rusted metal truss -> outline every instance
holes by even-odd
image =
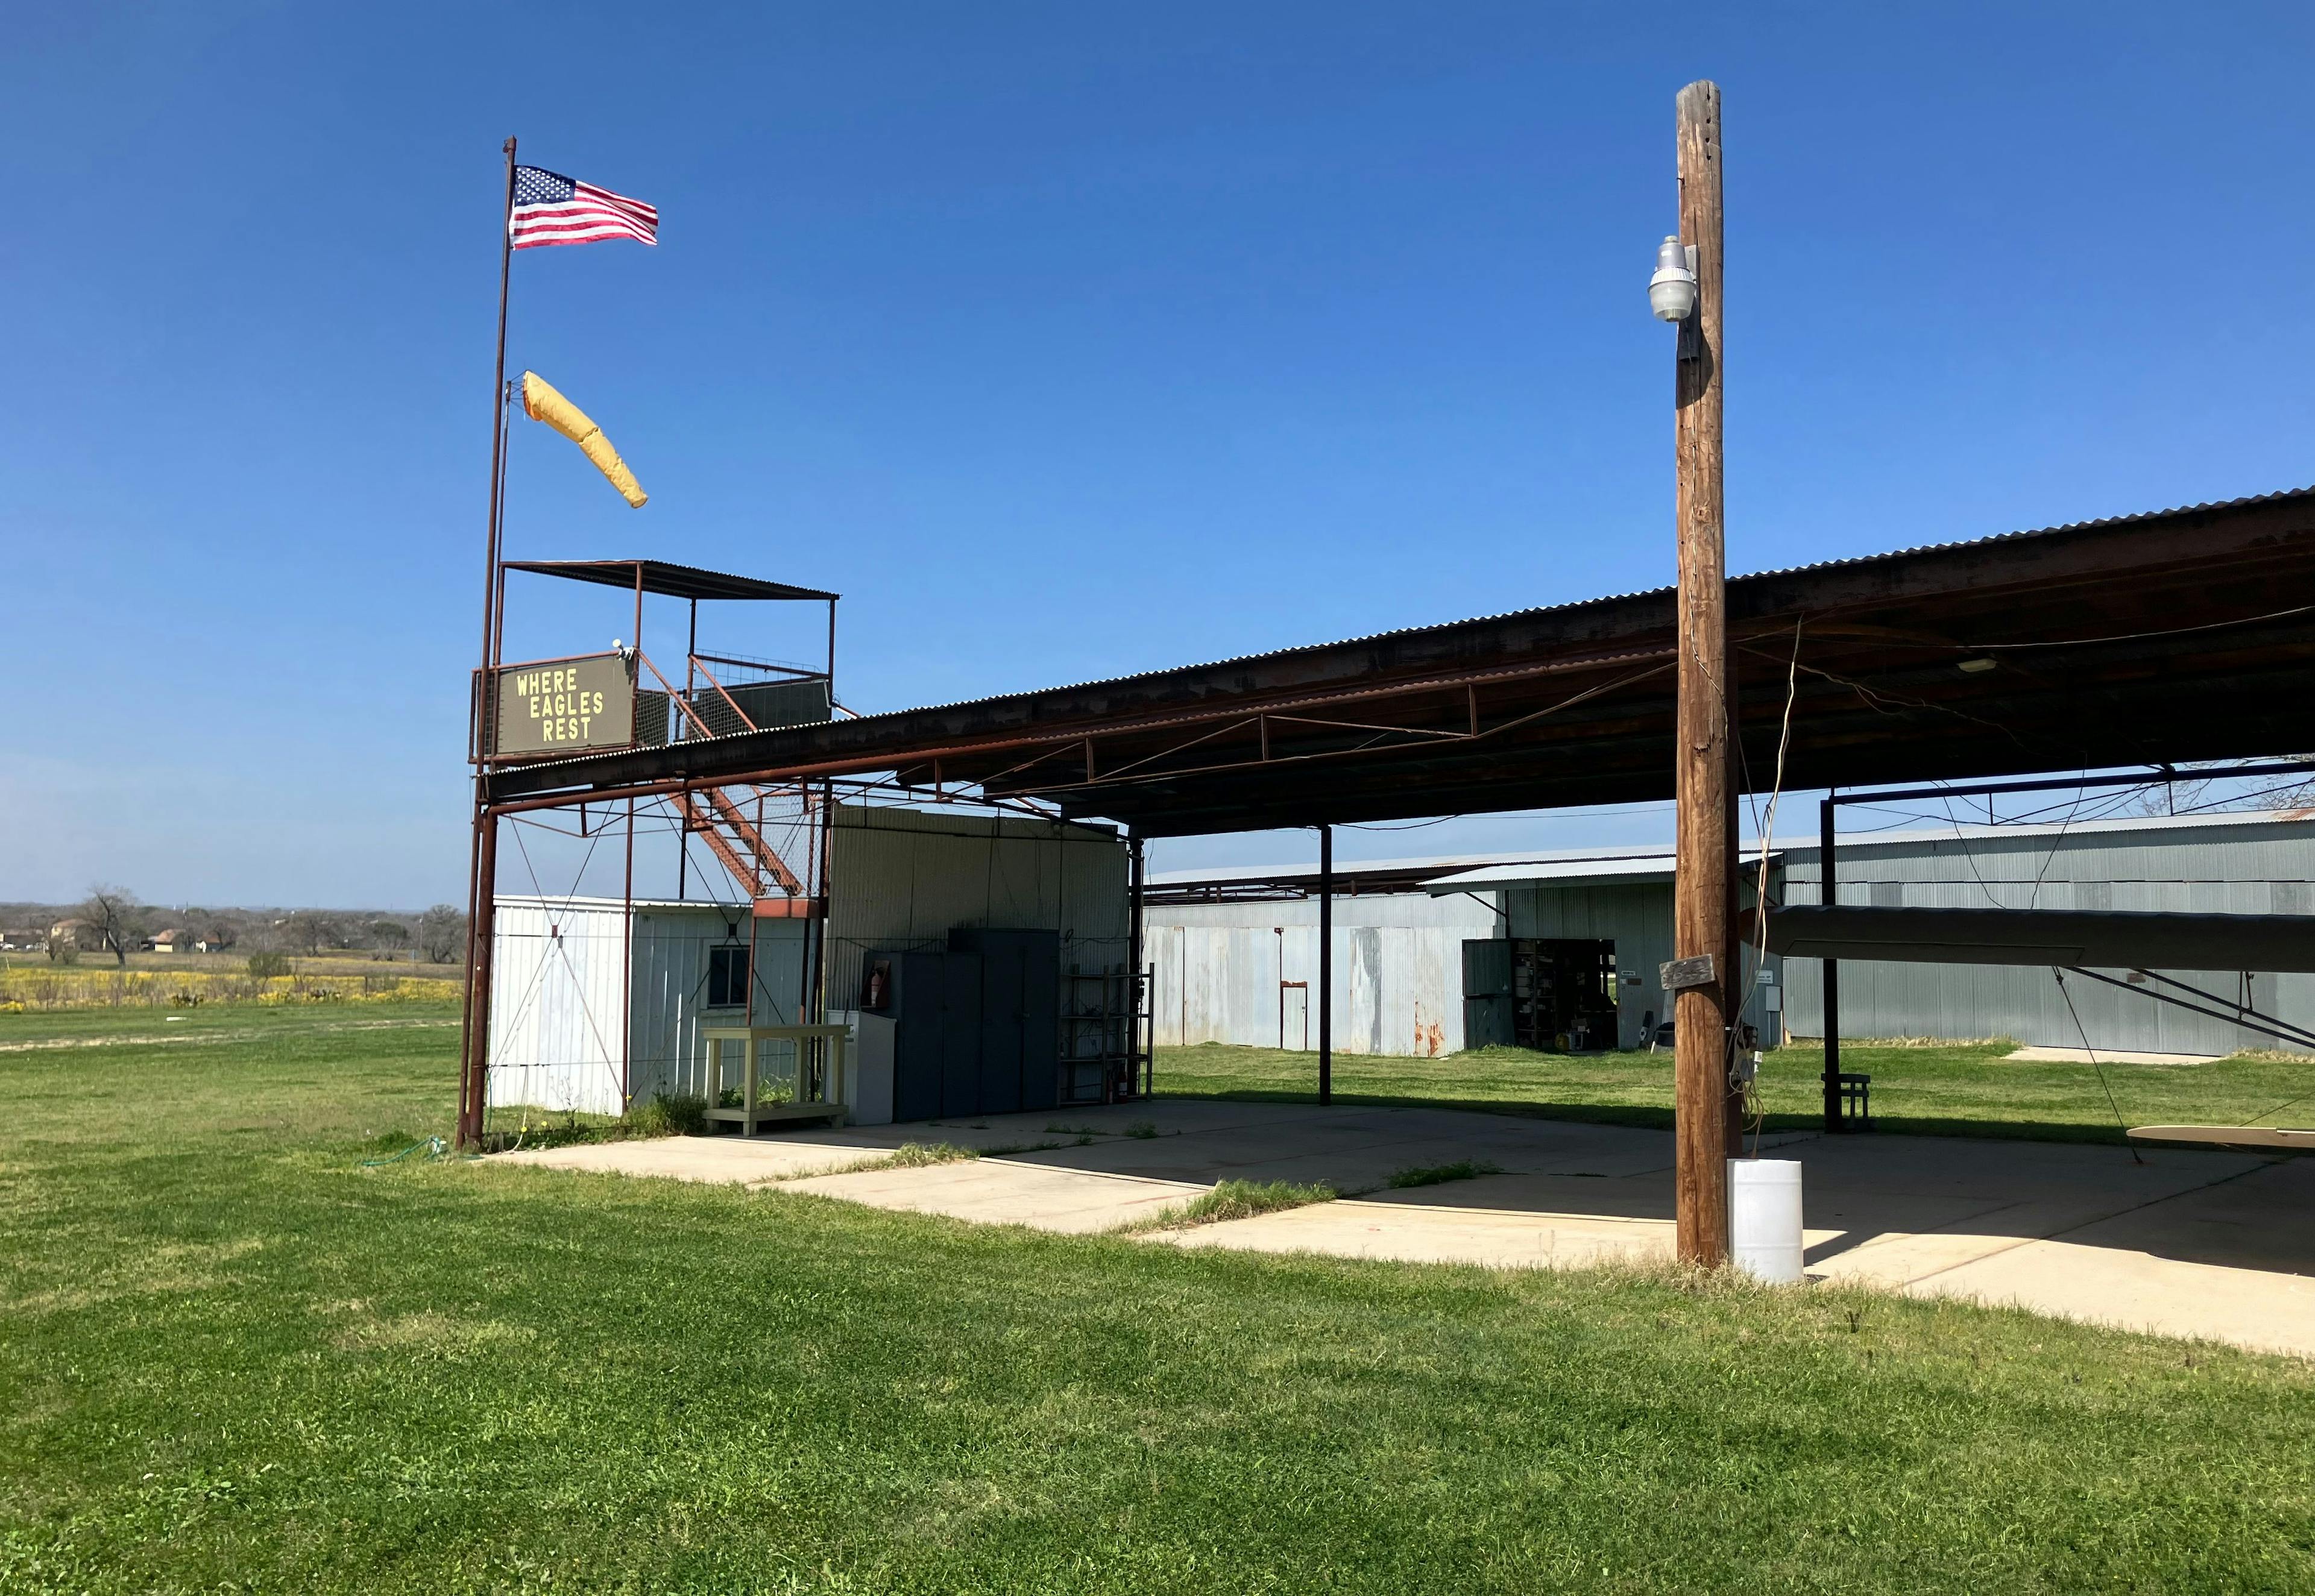
[[[952,706],[735,735],[492,773],[489,795],[501,811],[741,781],[791,782],[874,775],[914,792],[1048,805],[1066,816],[1109,816],[1156,835],[1662,798],[1670,793],[1674,596],[1660,590]],[[2303,492],[1737,579],[1729,588],[1739,742],[1755,789],[1768,785],[1790,696],[1787,786],[1847,785],[2297,752],[2315,744],[2304,689],[2315,652],[2315,494]]]

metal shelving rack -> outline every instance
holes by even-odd
[[[1149,1004],[1150,980],[1149,971],[1131,972],[1121,966],[1090,972],[1072,967],[1062,978],[1063,1011],[1060,1022],[1061,1102],[1079,1105],[1137,1101],[1147,1095],[1149,1065],[1154,1036],[1154,1021]]]

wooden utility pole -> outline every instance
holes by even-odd
[[[1725,1263],[1728,1251],[1729,1079],[1738,973],[1734,953],[1734,796],[1730,735],[1735,705],[1726,623],[1724,528],[1722,390],[1723,190],[1720,95],[1716,84],[1699,80],[1681,91],[1676,101],[1681,243],[1695,249],[1697,306],[1680,331],[1676,373],[1676,512],[1678,544],[1678,629],[1674,955],[1679,988],[1672,996],[1675,1032],[1675,1205],[1678,1255],[1682,1261],[1713,1266]]]

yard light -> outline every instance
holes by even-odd
[[[1677,236],[1668,235],[1659,248],[1656,270],[1648,283],[1649,302],[1655,316],[1668,323],[1680,324],[1692,313],[1697,303],[1698,281],[1693,266],[1693,252],[1682,245]]]

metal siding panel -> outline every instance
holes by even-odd
[[[1127,850],[1121,838],[1011,817],[922,814],[913,811],[849,806],[839,811],[831,867],[829,980],[839,999],[859,980],[862,957],[871,949],[944,948],[952,928],[980,927],[1053,930],[1061,937],[1061,966],[1091,970],[1123,967],[1128,953]]]
[[[1342,1054],[1450,1052],[1462,1046],[1460,963],[1463,939],[1487,936],[1500,922],[1491,905],[1462,896],[1437,900],[1409,894],[1338,897],[1335,902],[1335,1044]],[[1159,954],[1161,1001],[1176,1004],[1176,1013],[1159,1012],[1160,1033],[1195,1044],[1207,1042],[1268,1047],[1279,1046],[1280,980],[1308,982],[1308,1001],[1317,1001],[1317,906],[1314,900],[1153,906],[1149,913],[1153,945],[1177,950]],[[1303,1027],[1290,1012],[1286,1046],[1299,1049]],[[1311,1046],[1316,1045],[1317,1015],[1308,1015]]]
[[[624,939],[621,911],[581,903],[501,905],[494,917],[492,1039],[488,1100],[496,1106],[527,1105],[549,1111],[616,1114],[621,1111],[618,1045]]]
[[[1335,1034],[1347,1053],[1378,1054],[1383,1051],[1382,1039],[1387,999],[1382,982],[1382,933],[1380,927],[1354,926],[1336,934],[1336,943],[1347,942],[1349,957],[1346,966],[1337,953],[1336,971],[1348,970],[1347,990],[1337,992],[1337,1018],[1348,1022],[1338,1025]]]
[[[1850,902],[1852,882],[1903,880],[1908,901],[1939,907],[2111,908],[2137,912],[2300,913],[2315,905],[2315,889],[2302,900],[2300,884],[2315,878],[2315,822],[2280,821],[2053,837],[1980,838],[1935,844],[1843,844],[1841,900]],[[2090,1046],[2111,1051],[2224,1051],[2252,1043],[2242,1029],[2098,983],[2071,980],[2072,1011],[2046,969],[1884,965],[1860,961],[1843,963],[1843,1033],[1851,1038],[1879,1034],[2006,1035],[2032,1045]],[[1822,1032],[1821,966],[1817,961],[1790,961],[1787,1021],[1799,1035]],[[1814,848],[1794,851],[1787,899],[1796,904],[1819,901],[1817,861]],[[2315,999],[2315,982],[2261,974],[2256,990],[2290,1006]],[[2239,972],[2163,972],[2183,980],[2231,992]]]

